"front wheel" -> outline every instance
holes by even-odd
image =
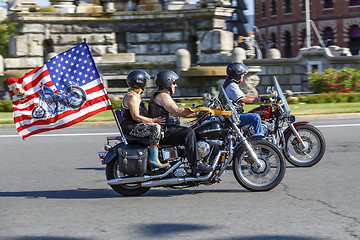
[[[261,140],[254,140],[250,141],[250,145],[251,145],[259,160],[263,163],[260,168],[255,162],[254,164],[249,153],[245,146],[246,145],[242,145],[238,151],[237,151],[233,160],[233,172],[236,179],[239,183],[241,185],[245,188],[252,191],[268,191],[272,189],[278,185],[282,180],[284,176],[286,169],[286,165],[282,154],[280,150],[273,144],[265,140],[259,139]]]
[[[309,124],[304,124],[295,126],[301,138],[304,143],[304,147],[290,129],[285,135],[285,147],[283,151],[286,158],[290,163],[296,166],[301,167],[309,167],[314,165],[319,162],[322,158],[325,152],[326,146],[325,139],[320,131],[315,127]]]
[[[114,185],[110,185],[113,190],[122,195],[127,196],[134,196],[141,195],[145,193],[150,190],[150,187],[143,187],[138,183],[134,184],[130,184]],[[111,180],[112,179],[125,177],[124,174],[119,171],[119,160],[114,160],[107,164],[106,169],[106,174],[107,180]]]
[[[84,90],[81,87],[73,85],[68,85],[65,91],[66,97],[65,101],[67,105],[75,109],[80,107],[83,105],[86,100],[86,94]]]

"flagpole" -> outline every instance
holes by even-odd
[[[113,108],[109,99],[108,97],[108,101],[109,101],[112,113],[118,128],[121,136],[123,139],[126,145],[127,143],[126,139],[125,137],[120,126],[118,121],[115,119],[117,119],[114,112]],[[99,76],[102,83],[104,84],[104,83],[101,76],[99,71],[95,62],[89,46],[86,38],[84,38],[84,41],[89,52],[91,56],[91,59],[94,65],[98,75]],[[105,85],[104,88],[105,90]]]

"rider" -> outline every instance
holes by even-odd
[[[164,130],[164,137],[161,141],[167,144],[175,144],[184,145],[187,156],[194,172],[205,173],[211,171],[211,166],[205,164],[200,160],[200,156],[196,144],[196,136],[194,130],[188,127],[180,126],[180,122],[179,117],[194,117],[197,115],[188,108],[181,108],[173,100],[172,96],[175,92],[176,85],[176,81],[179,77],[176,73],[170,70],[162,70],[155,77],[155,82],[158,89],[150,98],[149,107],[149,116],[154,117],[162,117],[166,119]]]
[[[247,125],[252,125],[254,129],[256,135],[260,135],[263,134],[261,119],[260,115],[256,113],[243,113],[242,107],[246,104],[250,104],[259,103],[262,101],[270,101],[270,98],[266,96],[257,96],[246,94],[240,89],[239,83],[243,81],[244,74],[248,74],[249,70],[245,64],[236,62],[233,62],[227,66],[226,73],[227,73],[227,77],[224,82],[223,87],[228,96],[233,102],[235,106],[240,113],[240,126]]]
[[[150,142],[149,153],[150,153],[149,160],[153,166],[158,168],[162,168],[166,167],[169,163],[163,164],[158,160],[158,146],[160,141],[161,135],[161,126],[158,124],[163,124],[165,121],[165,119],[160,117],[153,118],[149,118],[147,109],[142,100],[140,95],[144,90],[146,83],[146,81],[150,79],[150,75],[144,71],[140,70],[132,70],[127,76],[126,82],[129,87],[128,91],[124,97],[121,104],[121,110],[122,118],[121,127],[125,134],[131,135],[137,137],[149,137]]]

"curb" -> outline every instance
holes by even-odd
[[[335,119],[344,119],[359,118],[360,120],[360,113],[345,113],[341,114],[330,114],[308,115],[296,115],[296,121],[306,121],[314,120]],[[115,121],[108,121],[104,122],[82,122],[74,125],[69,128],[77,128],[96,127],[116,127],[116,125]],[[0,129],[4,129],[15,128],[15,124],[0,124]],[[191,120],[187,119],[181,119],[181,124],[184,125]]]

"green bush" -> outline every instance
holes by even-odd
[[[10,100],[0,100],[0,112],[12,112],[12,101]]]
[[[9,38],[16,35],[16,27],[18,23],[14,22],[12,22],[8,19],[6,19],[1,22],[0,23],[0,55],[1,55],[5,58],[9,57],[8,56],[8,48]]]
[[[356,92],[360,92],[360,71],[353,68],[345,68],[338,70],[332,68],[328,68],[322,73],[315,71],[311,73],[308,73],[309,77],[310,87],[315,93],[321,93],[338,92],[347,93]]]

